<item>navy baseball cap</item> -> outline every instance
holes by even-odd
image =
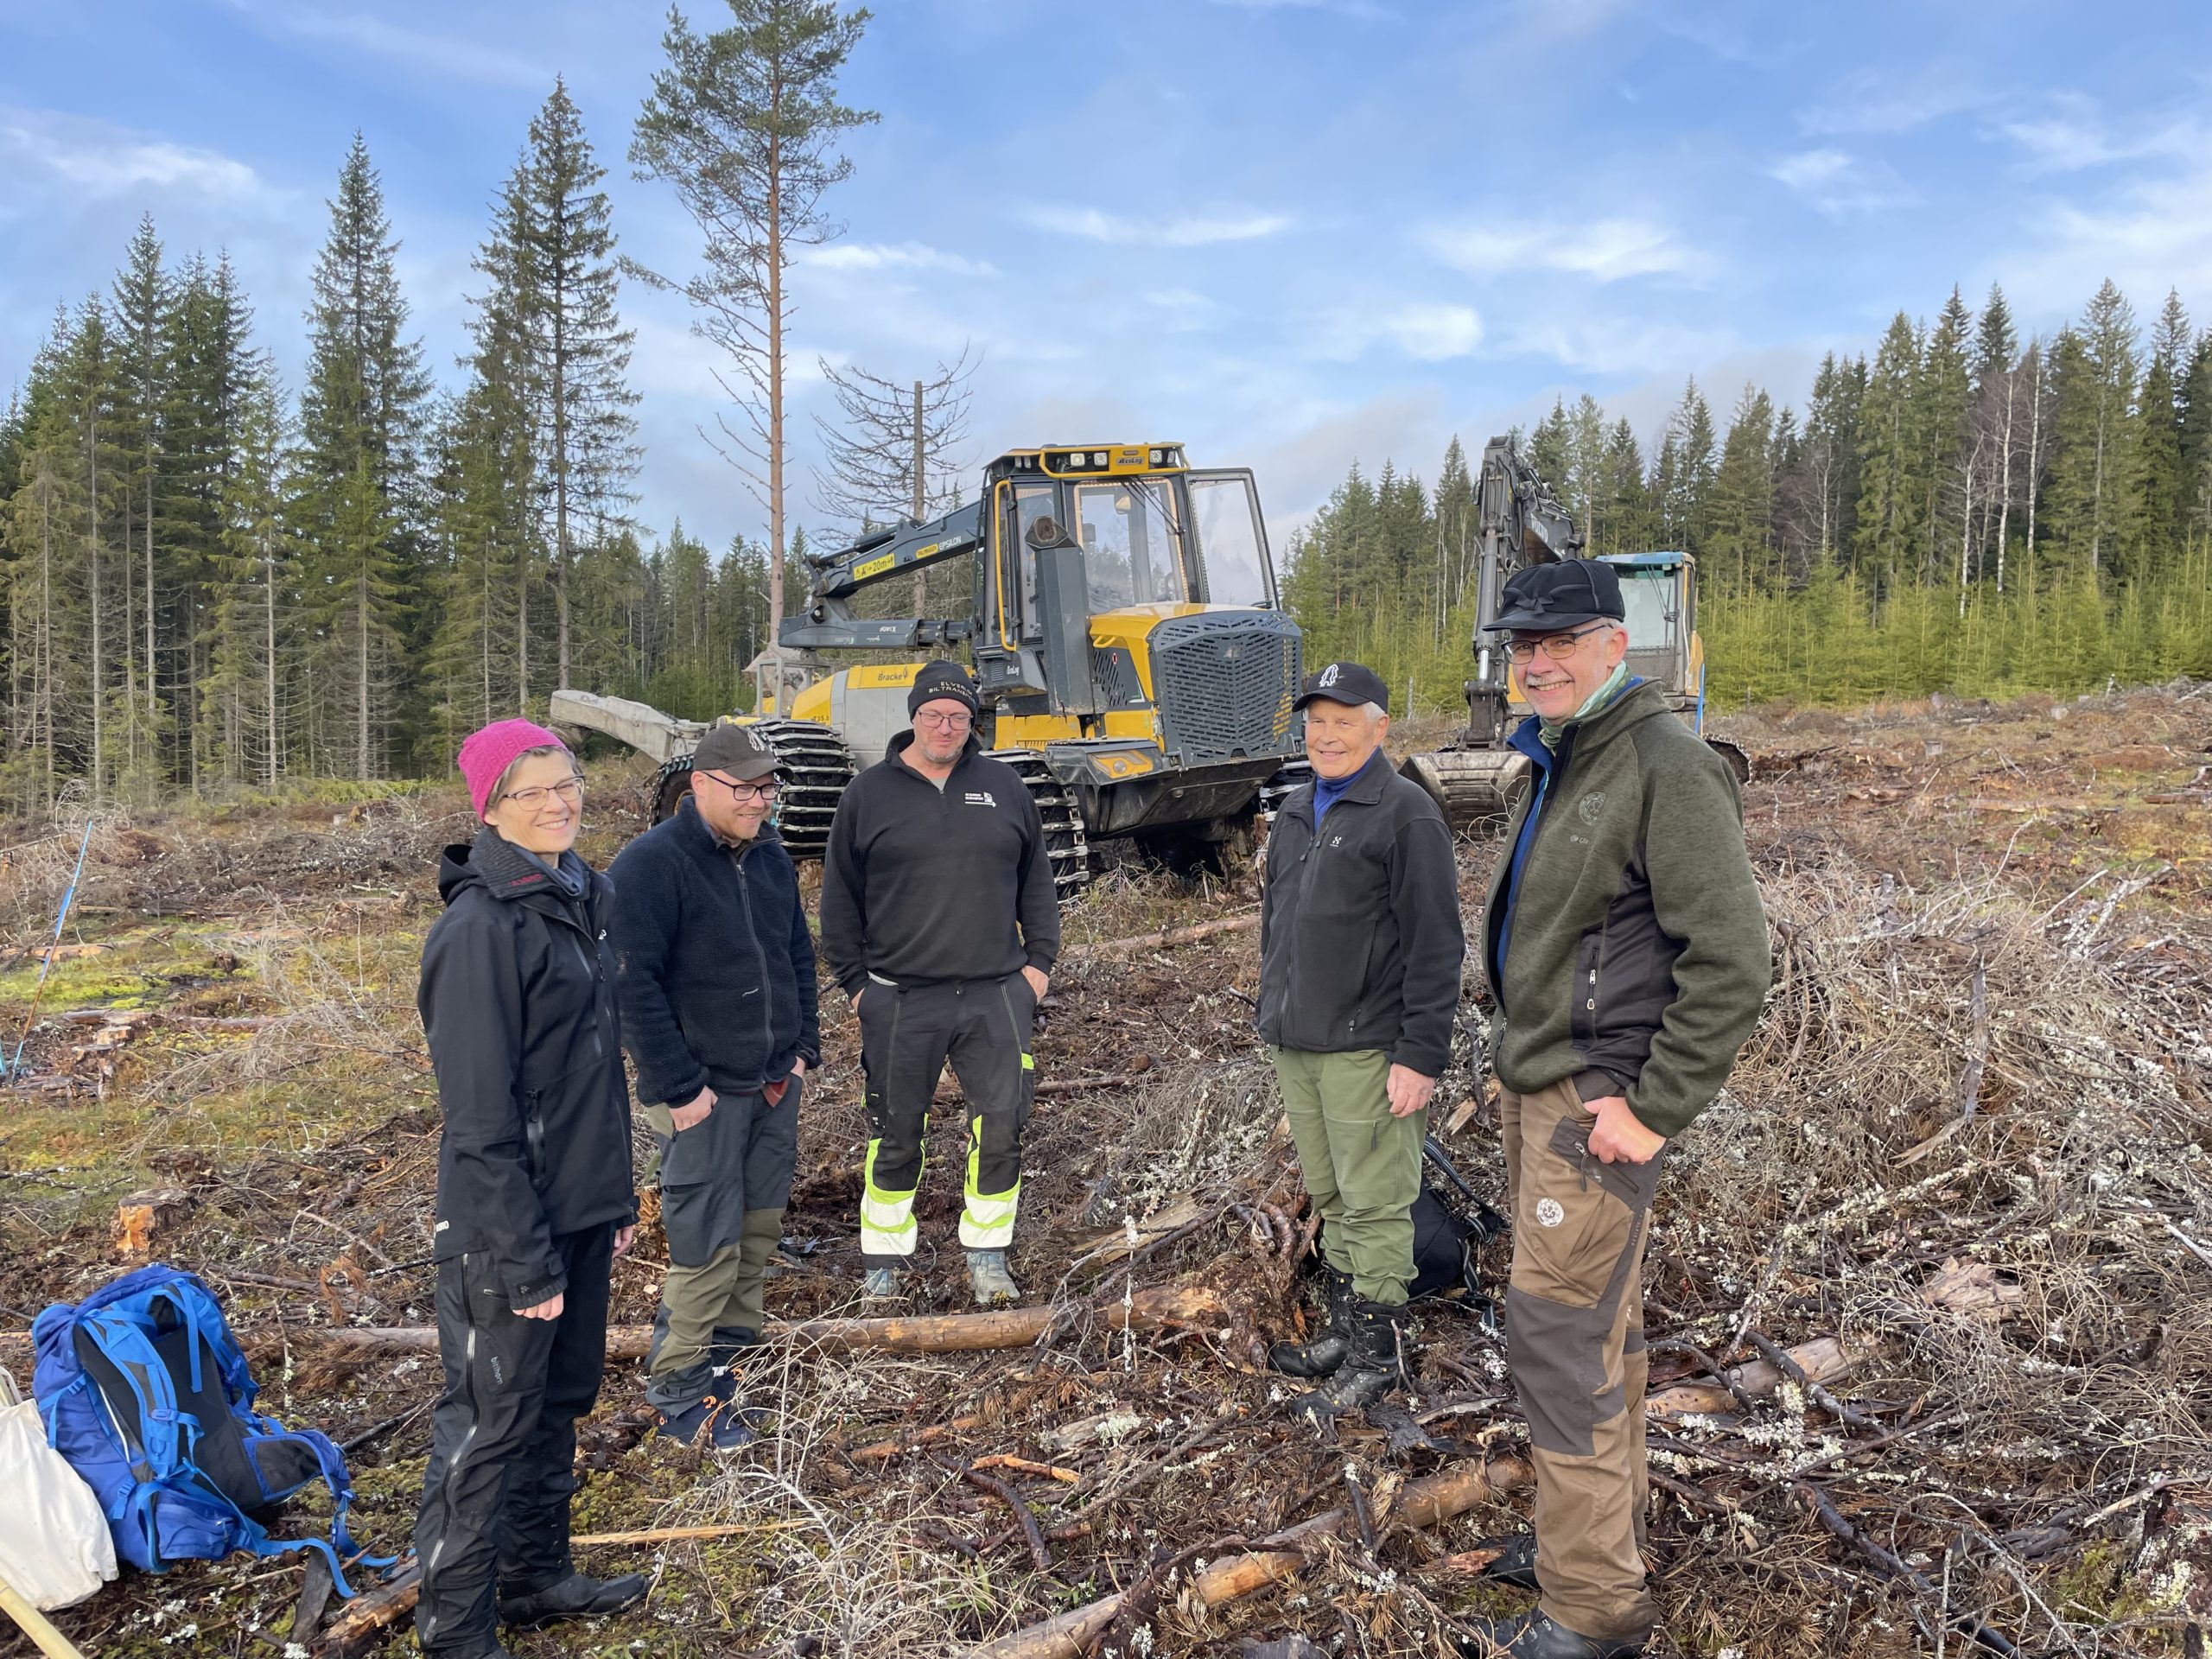
[[[1515,574],[1503,587],[1497,616],[1484,625],[1485,631],[1560,632],[1601,620],[1624,621],[1625,611],[1618,574],[1612,566],[1601,561],[1576,558],[1540,563]]]
[[[1355,708],[1371,702],[1388,713],[1389,691],[1382,677],[1365,666],[1353,662],[1331,663],[1305,680],[1300,694],[1293,703],[1294,709],[1302,709],[1313,700],[1325,699]]]

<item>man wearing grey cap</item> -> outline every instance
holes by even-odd
[[[1383,750],[1389,693],[1379,676],[1358,663],[1335,663],[1309,677],[1298,700],[1314,781],[1286,798],[1269,840],[1263,874],[1258,1029],[1270,1049],[1306,1188],[1325,1225],[1321,1238],[1330,1288],[1328,1324],[1309,1344],[1276,1344],[1268,1358],[1279,1371],[1325,1380],[1293,1409],[1319,1425],[1344,1410],[1372,1405],[1406,1375],[1406,1303],[1414,1271],[1412,1207],[1417,1198],[1428,1101],[1449,1059],[1465,947],[1451,834],[1427,792],[1395,771]]]
[[[821,927],[823,954],[832,975],[852,999],[861,1029],[868,1129],[859,1225],[866,1294],[893,1296],[918,1242],[913,1205],[924,1160],[923,1132],[938,1078],[949,1060],[966,1103],[966,1179],[960,1233],[974,1301],[983,1306],[1019,1299],[1007,1263],[1020,1193],[1021,1138],[1036,1081],[1032,1027],[1060,944],[1057,895],[1039,810],[1017,772],[985,754],[974,727],[979,701],[966,670],[940,660],[919,670],[907,699],[912,728],[893,736],[883,760],[861,772],[841,796],[823,862]]]
[[[775,754],[752,727],[726,723],[709,729],[692,757],[691,791],[671,817],[628,844],[608,869],[617,893],[612,925],[625,1043],[635,1065],[639,1096],[659,1146],[660,1212],[671,1262],[648,1357],[648,1402],[658,1408],[664,1436],[728,1450],[753,1438],[737,1397],[736,1370],[742,1351],[760,1340],[766,1266],[778,1243],[792,1178],[802,1077],[819,1058],[815,957],[794,868],[771,821],[777,788]]]

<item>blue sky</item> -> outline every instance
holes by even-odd
[[[1649,437],[1693,372],[1724,414],[1747,378],[1797,402],[1823,350],[1866,348],[1897,307],[1931,315],[1955,282],[1974,301],[2000,279],[2026,328],[2053,327],[2111,275],[2147,321],[2171,285],[2212,321],[2212,7],[2164,0],[2095,9],[2053,0],[1872,0],[1849,4],[1653,0],[884,0],[849,69],[846,98],[884,117],[849,144],[855,174],[830,203],[849,228],[798,269],[798,410],[823,408],[819,353],[902,378],[977,347],[974,458],[1037,440],[1179,438],[1199,462],[1255,465],[1279,538],[1359,461],[1433,474],[1451,434],[1479,442],[1586,388]],[[627,131],[657,61],[664,10],[639,1],[0,0],[0,391],[19,378],[57,303],[107,283],[141,212],[150,211],[171,253],[228,248],[258,309],[261,338],[296,384],[307,282],[336,168],[357,126],[382,169],[408,297],[434,367],[451,380],[487,204],[556,73],[565,74],[602,156],[626,251],[661,270],[688,270],[696,243],[668,190],[628,177]],[[640,516],[655,531],[677,517],[715,543],[762,529],[762,514],[702,437],[721,396],[679,301],[629,289],[645,457]],[[804,519],[811,432],[799,421],[796,505]],[[724,15],[720,0],[686,0],[702,26]]]

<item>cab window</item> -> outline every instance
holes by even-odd
[[[1173,509],[1174,493],[1160,480],[1130,478],[1071,486],[1071,532],[1084,547],[1091,611],[1095,613],[1135,605],[1185,601],[1189,593],[1184,576],[1180,529]]]

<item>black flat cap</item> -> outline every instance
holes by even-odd
[[[1332,663],[1306,678],[1300,693],[1293,704],[1294,709],[1302,709],[1313,700],[1325,699],[1355,708],[1371,702],[1388,713],[1389,691],[1382,677],[1363,664],[1351,662]]]
[[[1483,626],[1486,631],[1560,632],[1601,620],[1624,621],[1625,612],[1618,575],[1611,565],[1596,560],[1567,559],[1538,564],[1515,574],[1503,587],[1497,616]]]

